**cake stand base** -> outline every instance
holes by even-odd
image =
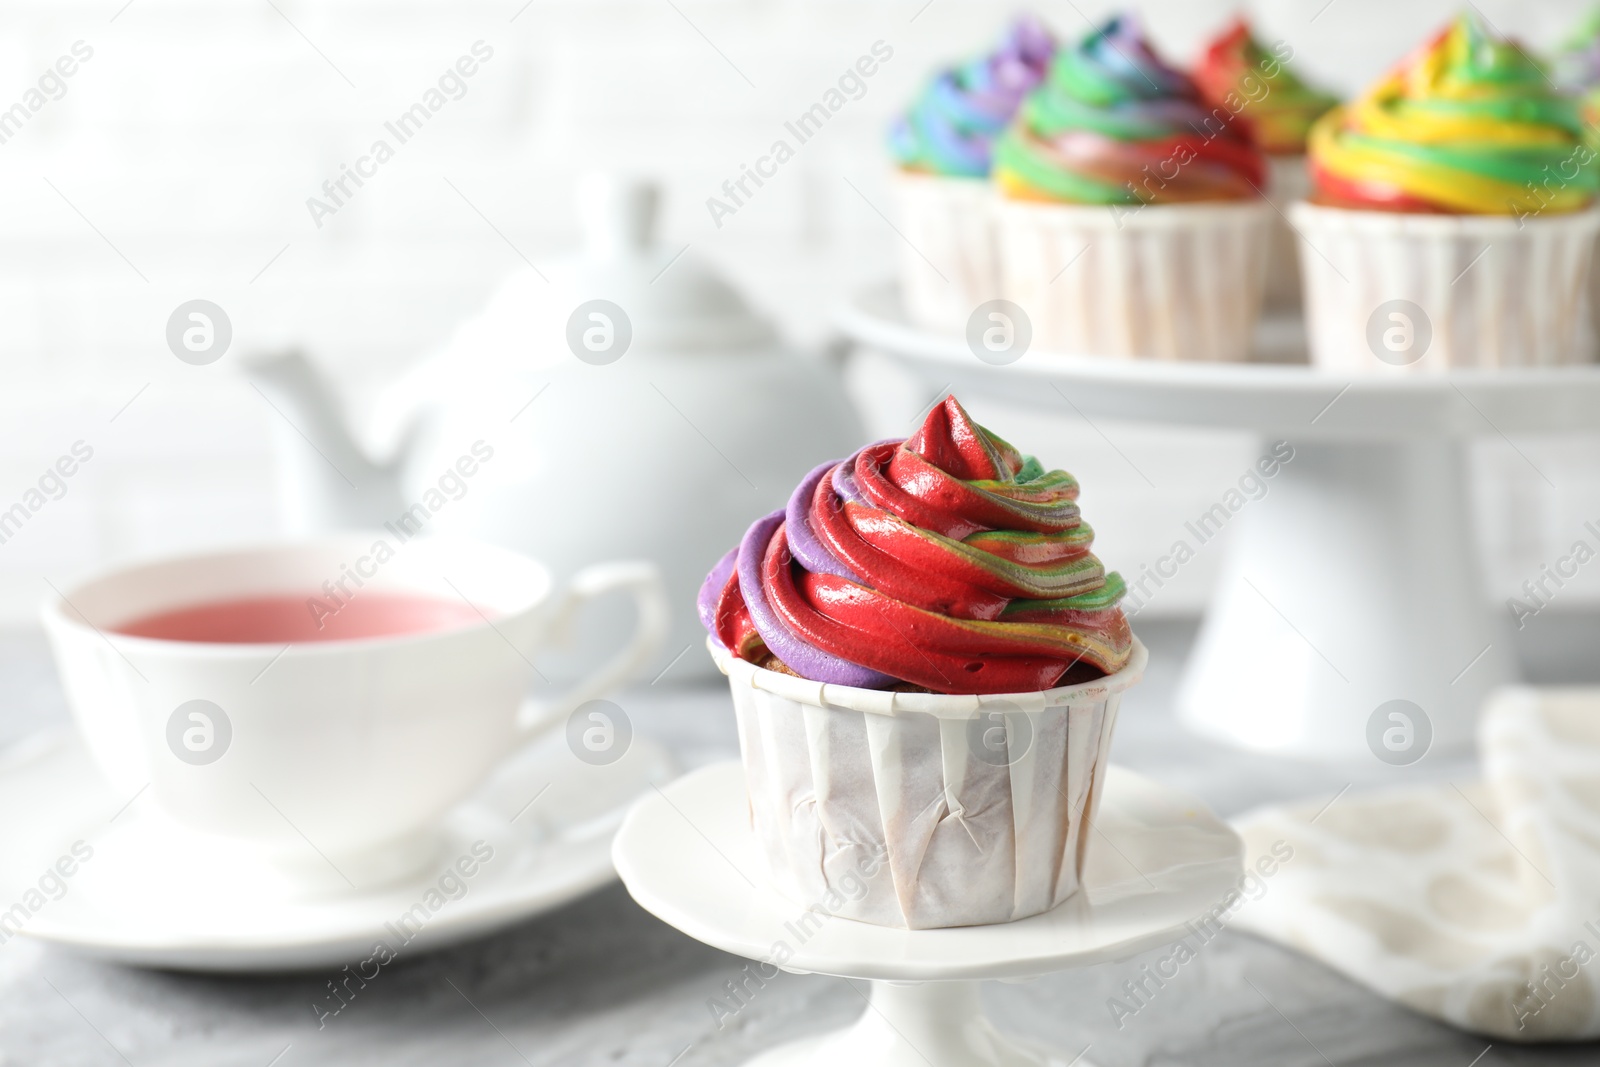
[[[1178,695],[1179,717],[1198,731],[1244,747],[1297,754],[1348,756],[1372,748],[1369,719],[1386,704],[1377,738],[1390,738],[1382,757],[1401,764],[1422,757],[1428,744],[1453,748],[1472,744],[1477,711],[1489,690],[1517,679],[1505,618],[1487,607],[1474,546],[1462,449],[1457,441],[1388,441],[1294,441],[1294,455],[1268,483],[1268,494],[1225,520],[1232,543]]]
[[[1069,1061],[1023,1045],[1000,1034],[981,1012],[977,982],[890,983],[873,982],[867,1011],[852,1027],[785,1045],[746,1061],[748,1067],[1027,1067],[1066,1067]],[[1080,1058],[1075,1067],[1091,1067]]]
[[[1192,934],[1191,922],[1224,908],[1241,876],[1242,841],[1198,802],[1114,766],[1109,771],[1083,873],[1082,889],[1051,911],[1011,923],[917,931],[870,925],[791,903],[769,889],[765,862],[750,824],[742,767],[731,761],[698,770],[635,804],[613,843],[613,857],[624,884],[642,907],[689,935],[724,951],[763,962],[763,977],[778,960],[783,969],[872,981],[866,1012],[849,1028],[777,1048],[748,1061],[748,1067],[1071,1067],[1075,1062],[1003,1036],[980,1011],[978,980],[986,978],[1023,978],[1122,959]]]

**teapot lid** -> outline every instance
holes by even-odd
[[[586,240],[581,254],[542,272],[525,267],[505,279],[481,314],[464,321],[436,357],[426,360],[379,396],[365,440],[376,454],[394,454],[422,411],[484,403],[484,383],[544,372],[573,358],[571,329],[580,308],[589,301],[606,299],[625,313],[631,332],[628,350],[643,355],[764,355],[778,349],[777,334],[734,289],[688,249],[663,249],[654,238],[660,192],[653,182],[604,173],[586,178],[579,186],[579,208]]]
[[[605,299],[618,305],[630,320],[634,347],[653,351],[714,351],[774,344],[775,332],[731,286],[686,246],[677,250],[657,243],[656,226],[661,194],[654,181],[609,173],[587,175],[578,186],[578,207],[584,238],[581,254],[552,271],[552,278],[566,297],[563,314],[590,300]]]

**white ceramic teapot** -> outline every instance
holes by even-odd
[[[564,265],[519,271],[506,280],[480,315],[464,324],[444,350],[385,392],[363,450],[313,366],[296,353],[252,357],[245,365],[256,386],[281,412],[279,444],[291,524],[299,532],[386,525],[399,536],[420,530],[471,534],[533,555],[563,580],[590,563],[621,558],[654,559],[666,578],[673,609],[668,645],[654,669],[679,679],[712,672],[693,604],[702,577],[756,518],[778,507],[809,468],[857,448],[862,432],[835,370],[818,361],[784,351],[772,329],[692,253],[659,248],[652,237],[658,194],[650,184],[597,178],[579,190],[587,241],[582,255]],[[590,663],[584,647],[625,622],[601,609],[580,631],[574,660],[545,673],[568,675]]]

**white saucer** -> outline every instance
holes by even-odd
[[[487,784],[447,816],[437,862],[427,874],[376,890],[294,899],[250,891],[249,879],[201,841],[170,830],[146,796],[114,796],[93,767],[75,733],[37,736],[0,753],[0,941],[5,940],[23,903],[22,934],[99,957],[132,964],[205,971],[278,971],[336,966],[371,958],[379,941],[400,957],[458,942],[559,907],[608,883],[616,874],[610,858],[611,840],[630,801],[677,773],[672,759],[660,746],[636,736],[624,757],[607,767],[580,763],[558,735],[513,758]],[[94,853],[62,879],[48,873],[78,840]],[[439,879],[464,856],[472,873]]]

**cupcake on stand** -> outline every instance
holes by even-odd
[[[1589,273],[1600,216],[1594,205],[1600,173],[1578,98],[1560,91],[1521,45],[1497,37],[1474,15],[1464,15],[1412,54],[1355,102],[1330,112],[1314,126],[1309,144],[1314,193],[1290,212],[1305,242],[1301,257],[1312,362],[1339,372],[1399,373],[1457,368],[1496,368],[1567,364],[1592,360],[1587,329]]]
[[[995,149],[996,221],[1003,297],[1019,305],[1031,322],[1034,346],[1058,352],[1128,358],[1214,361],[1247,359],[1261,304],[1268,228],[1274,213],[1258,192],[1266,182],[1264,157],[1235,124],[1211,114],[1193,81],[1156,55],[1134,17],[1122,14],[1056,55],[1047,79],[1035,90]]]
[[[787,970],[873,979],[871,1007],[853,1028],[767,1053],[751,1063],[928,1067],[1051,1062],[998,1034],[979,1011],[975,979],[1034,975],[1121,958],[1172,939],[1196,916],[1222,909],[1241,871],[1239,839],[1195,803],[1109,766],[1109,748],[1122,695],[1141,676],[1147,659],[1121,607],[1125,586],[1092,554],[1092,532],[1080,517],[1077,480],[1022,453],[972,420],[953,396],[934,407],[912,437],[875,443],[811,471],[781,510],[759,519],[708,576],[698,602],[713,657],[730,680],[742,759],[691,774],[632,811],[613,852],[624,883],[645,908],[704,942],[755,959],[758,980]]]
[[[934,407],[913,437],[870,445],[848,458],[819,466],[798,486],[785,509],[758,520],[708,577],[699,604],[717,663],[731,681],[754,823],[778,892],[804,907],[829,885],[833,868],[856,871],[862,855],[881,859],[867,893],[842,914],[883,925],[925,928],[1011,921],[1050,909],[1078,888],[1084,828],[1103,780],[1120,693],[1139,678],[1144,665],[1121,606],[1126,587],[1091,553],[1092,532],[1079,515],[1077,482],[1064,471],[1050,471],[975,424],[953,397]],[[987,762],[966,745],[966,728],[981,694],[1006,694],[996,708],[1031,706],[1033,727],[1027,751]],[[975,854],[972,833],[988,846]]]

